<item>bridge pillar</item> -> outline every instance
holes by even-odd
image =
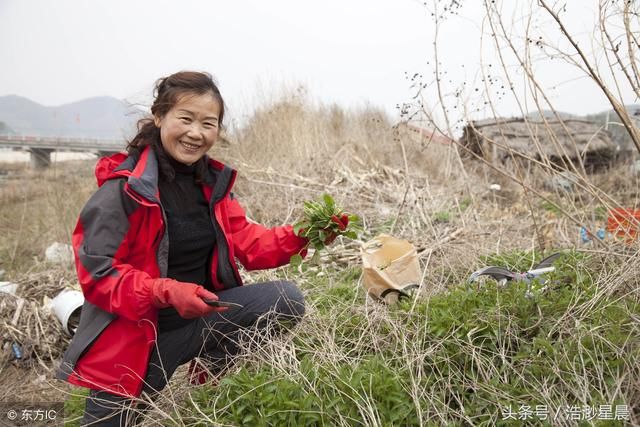
[[[30,151],[30,162],[31,168],[36,169],[43,169],[49,167],[51,163],[51,156],[52,149],[32,148]]]

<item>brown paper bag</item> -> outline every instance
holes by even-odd
[[[362,245],[361,250],[363,266],[363,284],[369,295],[388,304],[394,304],[401,296],[408,296],[407,290],[418,288],[422,276],[416,249],[410,242],[385,234],[381,234]]]

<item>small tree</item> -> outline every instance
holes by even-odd
[[[513,150],[501,142],[509,138],[508,131],[490,143],[509,153],[508,165],[491,163],[462,144],[455,145],[458,159],[462,151],[486,163],[488,167],[520,185],[524,189],[541,250],[545,246],[538,226],[540,214],[535,212],[534,201],[541,199],[577,226],[583,226],[588,219],[582,207],[594,203],[610,208],[625,204],[605,189],[599,187],[586,172],[583,160],[585,154],[573,140],[572,132],[563,124],[567,117],[555,107],[558,101],[553,92],[554,86],[564,84],[568,78],[585,81],[602,94],[615,112],[610,115],[617,119],[635,148],[640,153],[640,133],[637,119],[627,105],[640,102],[640,2],[624,0],[594,0],[590,2],[571,3],[542,0],[519,2],[484,0],[480,3],[461,0],[434,0],[424,3],[433,21],[432,60],[428,64],[431,68],[424,78],[419,72],[410,77],[416,96],[402,107],[401,113],[407,121],[419,120],[443,135],[453,138],[459,136],[463,125],[474,126],[474,120],[488,118],[500,123],[505,104],[515,107],[524,120],[531,144],[537,149],[533,155]],[[458,81],[452,74],[451,52],[440,48],[447,24],[468,7],[481,14],[479,39],[465,38],[466,57],[480,53],[477,65],[471,71],[471,81]],[[543,191],[536,184],[536,176],[549,180],[562,171],[541,145],[540,128],[557,153],[568,160],[561,166],[575,177],[573,184],[582,195],[575,199]],[[593,7],[595,25],[586,33],[577,32],[569,23],[571,7]],[[541,65],[556,67],[552,76],[543,74]],[[460,160],[461,168],[454,171],[466,177],[465,164]],[[561,143],[561,139],[573,141],[573,146]],[[560,131],[551,122],[560,123]],[[568,69],[573,75],[567,78]]]

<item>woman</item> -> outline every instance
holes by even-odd
[[[125,408],[144,392],[151,396],[165,386],[177,367],[200,355],[215,374],[220,373],[239,350],[236,340],[243,329],[250,327],[273,333],[262,315],[267,313],[296,322],[304,313],[303,296],[292,282],[278,281],[243,287],[236,263],[236,258],[249,270],[272,268],[287,264],[292,254],[303,253],[307,240],[296,236],[289,225],[269,229],[248,221],[243,210],[230,191],[237,172],[205,155],[216,140],[224,119],[225,107],[223,98],[208,73],[180,72],[157,81],[155,98],[151,111],[154,118],[141,121],[138,134],[129,144],[127,153],[100,159],[96,167],[99,188],[83,208],[72,238],[78,276],[85,298],[80,324],[58,372],[58,377],[76,385],[90,388],[82,425],[125,425],[131,423],[131,412]],[[232,309],[210,306],[204,300],[214,301],[218,299],[243,306]]]

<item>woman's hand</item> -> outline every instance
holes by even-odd
[[[202,317],[214,312],[220,312],[225,311],[229,308],[223,307],[213,307],[206,304],[203,300],[218,300],[218,297],[201,286],[191,283],[181,282],[171,279],[156,279],[152,286],[152,297],[153,305],[159,308],[166,308],[170,306],[174,307],[181,317],[188,319]]]

